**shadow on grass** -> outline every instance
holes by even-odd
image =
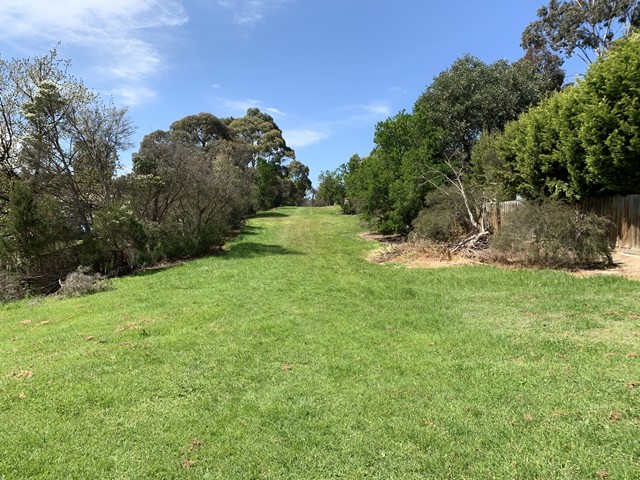
[[[175,267],[182,265],[188,261],[192,260],[194,259],[186,259],[182,260],[177,260],[169,262],[163,262],[161,263],[143,267],[136,271],[132,272],[131,276],[138,277],[144,277],[154,275],[168,270]]]
[[[228,259],[238,259],[251,258],[260,256],[279,255],[302,255],[302,253],[294,250],[288,249],[279,245],[273,245],[250,242],[246,242],[232,245],[229,252],[224,256]]]
[[[245,225],[242,229],[239,234],[240,236],[251,235],[256,235],[260,232],[259,231],[263,230],[263,227],[249,225]]]
[[[251,218],[278,218],[289,217],[289,215],[283,213],[270,211],[266,211],[264,212],[260,212],[252,216]]]

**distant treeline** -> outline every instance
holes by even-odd
[[[117,175],[122,166],[117,153],[131,147],[131,137],[134,130],[126,110],[105,102],[68,72],[68,61],[62,61],[53,50],[47,56],[0,62],[0,283],[1,296],[10,297],[26,286],[39,290],[53,290],[68,273],[83,265],[106,274],[126,272],[143,263],[205,254],[220,247],[231,230],[240,226],[244,218],[255,211],[285,205],[301,205],[311,187],[308,168],[297,160],[272,117],[253,108],[242,118],[220,118],[208,113],[192,115],[174,122],[167,131],[156,131],[145,136],[133,158],[131,174]]]

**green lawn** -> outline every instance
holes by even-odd
[[[640,318],[640,283],[607,276],[580,279],[561,272],[510,270],[479,266],[418,270],[369,264],[363,256],[377,245],[358,238],[358,221],[332,209],[285,208],[256,216],[226,254],[115,281],[111,291],[76,299],[27,301],[0,307],[0,479],[87,479],[305,479],[356,478],[405,479],[431,478],[524,479],[640,479],[640,383]]]

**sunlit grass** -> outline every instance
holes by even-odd
[[[640,478],[640,384],[640,283],[607,276],[583,279],[552,271],[518,271],[476,266],[423,270],[369,264],[363,257],[375,244],[357,238],[358,222],[331,209],[284,209],[257,216],[226,254],[114,281],[114,290],[78,299],[27,301],[0,308],[0,478],[241,478],[569,478]]]

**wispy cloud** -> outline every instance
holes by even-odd
[[[324,131],[309,129],[293,129],[291,130],[284,130],[283,135],[287,142],[288,146],[295,148],[303,148],[320,142],[326,139],[331,135],[328,132]]]
[[[286,116],[286,114],[280,110],[276,108],[271,107],[267,107],[266,109],[265,107],[265,111],[273,116],[284,117]]]
[[[258,108],[262,111],[267,113],[275,117],[285,117],[286,113],[275,107],[265,106],[264,102],[260,100],[247,98],[248,99],[233,99],[221,97],[218,97],[213,100],[217,107],[221,109],[224,115],[240,116],[245,114],[248,109],[253,108]]]
[[[161,68],[164,60],[159,48],[146,39],[146,30],[183,25],[188,20],[183,7],[174,0],[31,0],[3,0],[0,9],[0,40],[19,45],[31,50],[60,41],[66,46],[80,49],[89,57],[95,59],[94,67],[102,74],[112,78],[117,85],[111,90],[131,105],[154,97],[147,83],[148,78]]]
[[[386,102],[371,102],[366,104],[350,105],[345,106],[340,109],[343,113],[343,116],[339,123],[346,124],[370,124],[384,119],[390,116],[391,112],[391,106]]]
[[[267,11],[273,9],[281,7],[290,0],[218,0],[218,5],[230,11],[232,15],[232,20],[236,25],[252,26],[262,21]]]

